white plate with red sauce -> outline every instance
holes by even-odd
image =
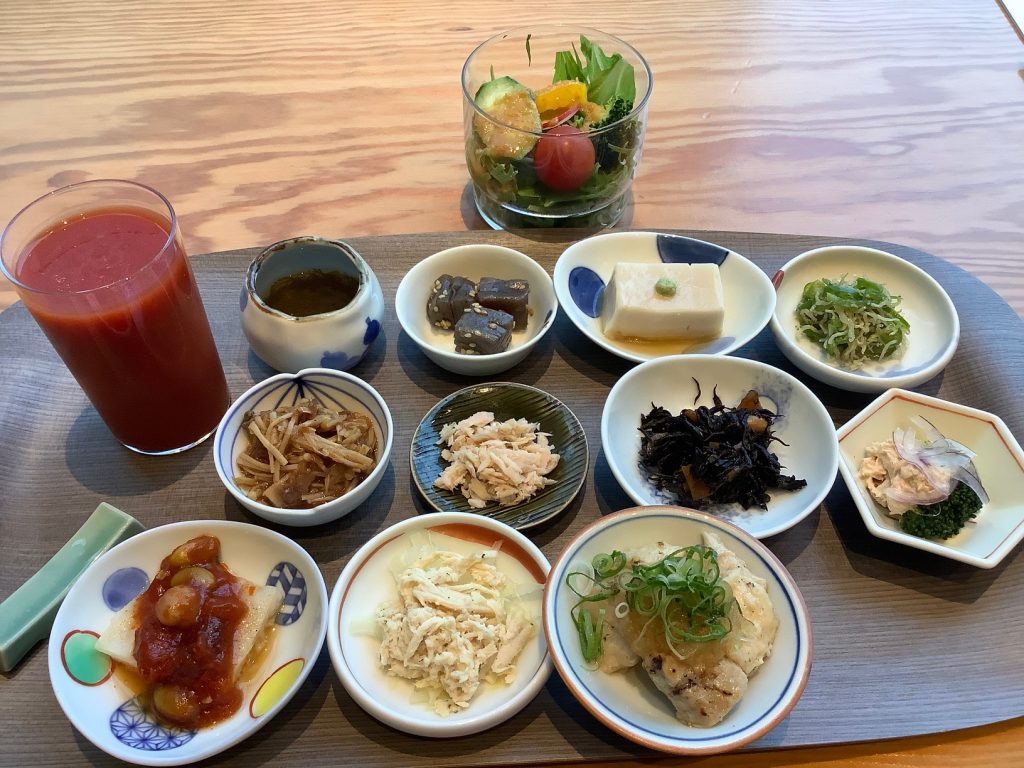
[[[50,636],[48,656],[50,678],[57,700],[74,727],[95,746],[121,760],[141,765],[180,765],[199,761],[234,746],[256,732],[280,711],[303,684],[322,648],[326,627],[327,591],[321,572],[309,554],[289,538],[261,527],[233,521],[189,521],[153,528],[125,541],[96,560],[76,582],[58,611]],[[213,535],[221,541],[221,560],[234,574],[257,584],[275,586],[282,591],[282,605],[276,616],[273,640],[251,679],[241,685],[243,697],[239,710],[221,722],[194,730],[172,728],[158,721],[139,700],[136,680],[109,657],[95,649],[96,638],[105,631],[116,612],[147,588],[163,561],[177,546],[199,535]]]
[[[454,737],[480,732],[512,717],[535,697],[549,677],[552,667],[541,623],[541,606],[544,584],[550,566],[544,554],[522,534],[502,522],[470,513],[453,512],[426,514],[404,520],[376,535],[352,556],[332,592],[328,615],[328,647],[335,670],[351,697],[371,715],[394,728],[419,736]],[[498,548],[495,565],[515,587],[527,615],[535,620],[536,632],[517,659],[515,680],[511,684],[483,682],[466,709],[444,716],[437,714],[425,695],[417,691],[411,681],[389,675],[379,662],[380,639],[374,636],[373,628],[378,607],[397,598],[395,572],[417,556],[423,545],[467,555]]]

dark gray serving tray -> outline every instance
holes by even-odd
[[[866,530],[839,477],[822,508],[791,530],[765,541],[791,570],[806,599],[815,631],[814,667],[804,695],[787,720],[751,747],[762,749],[881,739],[955,729],[1024,716],[1024,600],[1024,563],[1016,550],[995,570],[982,570],[874,538]],[[20,302],[0,315],[0,599],[4,599],[59,549],[100,501],[110,501],[150,527],[185,519],[230,519],[265,524],[239,507],[216,479],[210,442],[179,456],[147,459],[117,445]],[[605,760],[650,754],[604,728],[573,699],[556,674],[537,698],[513,719],[483,734],[452,740],[426,740],[395,731],[366,715],[349,697],[334,675],[325,648],[302,690],[274,720],[247,741],[208,762],[220,765],[503,765],[522,762]],[[409,443],[420,418],[442,397],[475,381],[445,372],[428,361],[399,327],[391,305],[397,283],[411,264],[437,250],[468,242],[492,242],[523,250],[551,270],[565,243],[551,238],[527,239],[506,233],[465,232],[350,239],[378,274],[389,308],[382,335],[354,372],[378,389],[393,411],[396,433],[390,468],[371,499],[347,518],[313,529],[279,529],[302,544],[320,564],[330,589],[353,552],[368,538],[398,520],[428,511],[409,474]],[[890,250],[924,268],[948,290],[961,315],[961,346],[945,372],[918,390],[995,412],[1019,435],[1024,435],[1024,323],[992,290],[964,271],[934,256],[892,244],[785,235],[680,231],[730,248],[754,260],[770,275],[788,259],[807,249],[838,242],[854,242]],[[524,363],[494,378],[536,385],[567,403],[584,425],[591,448],[591,471],[579,496],[562,515],[528,534],[552,557],[576,531],[600,515],[633,505],[612,477],[600,447],[599,418],[609,387],[633,365],[599,349],[562,316]],[[4,733],[1,765],[119,765],[80,736],[62,714],[50,688],[43,644],[11,673],[0,677],[0,722]],[[239,299],[245,268],[257,248],[196,257],[194,265],[234,396],[273,372],[250,353],[239,326]],[[776,365],[808,382],[840,425],[873,399],[824,386],[800,374],[783,358],[767,329],[735,354]]]

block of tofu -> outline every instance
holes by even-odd
[[[722,285],[718,264],[618,263],[605,290],[601,314],[604,334],[614,339],[664,340],[713,338],[721,334],[725,314]],[[674,292],[669,295],[670,289],[660,292],[655,288],[660,279],[674,283]]]
[[[232,659],[234,668],[234,679],[238,679],[241,668],[264,628],[273,621],[283,601],[283,594],[277,587],[261,586],[238,577],[242,584],[241,595],[248,607],[246,615],[239,625],[235,634]],[[136,598],[114,615],[109,625],[96,642],[96,649],[123,664],[134,669],[137,665],[134,655],[135,631],[137,627],[135,615]]]

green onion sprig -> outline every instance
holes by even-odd
[[[722,579],[715,551],[700,544],[676,550],[655,564],[636,563],[627,571],[627,557],[619,550],[595,556],[592,561],[593,576],[580,570],[566,575],[566,584],[579,599],[570,612],[577,631],[584,660],[591,665],[601,657],[603,628],[606,612],[604,607],[598,608],[595,617],[593,609],[585,604],[605,601],[624,591],[629,610],[662,624],[667,645],[678,658],[686,658],[684,643],[703,643],[722,639],[732,630],[729,615],[733,602],[731,590]]]

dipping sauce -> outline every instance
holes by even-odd
[[[297,317],[303,317],[336,311],[348,305],[359,290],[359,278],[336,270],[309,269],[280,278],[273,283],[266,295],[262,297],[265,304],[279,311]]]
[[[18,257],[12,274],[28,289],[19,291],[24,302],[116,438],[133,449],[156,454],[188,446],[214,430],[229,403],[227,385],[198,289],[179,237],[169,238],[171,223],[152,211],[133,207],[92,209],[66,218],[29,241]]]

